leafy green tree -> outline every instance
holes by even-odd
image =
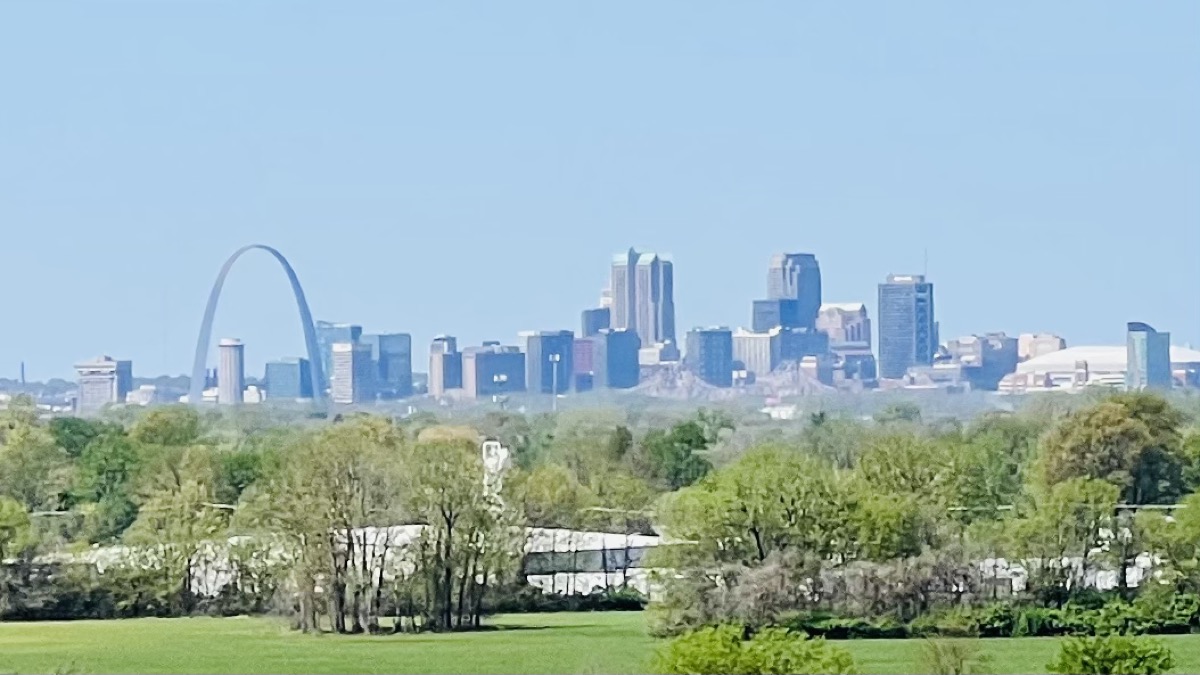
[[[1117,487],[1106,481],[1093,479],[1073,478],[1057,484],[1035,500],[1031,509],[1010,523],[1010,536],[1008,544],[1013,552],[1025,559],[1030,568],[1031,585],[1064,589],[1082,585],[1102,544],[1102,530],[1114,531],[1115,513],[1119,492]],[[1079,566],[1069,563],[1071,557],[1080,560]]]
[[[49,422],[48,428],[56,443],[70,458],[77,458],[81,456],[88,444],[103,436],[124,433],[120,426],[107,422],[74,417],[56,417]]]
[[[702,423],[693,419],[676,425],[668,431],[656,429],[648,433],[642,441],[640,452],[649,474],[670,490],[676,490],[694,483],[705,476],[712,468],[710,461],[700,453],[708,448],[709,440]]]
[[[202,432],[201,416],[191,406],[175,405],[152,409],[135,423],[130,433],[132,438],[140,444],[173,447],[184,447],[199,442]]]
[[[912,402],[907,401],[890,404],[883,409],[876,413],[873,417],[876,423],[881,424],[900,423],[919,424],[922,418],[920,406]]]
[[[1153,496],[1140,490],[1146,480],[1134,475],[1140,469],[1142,454],[1153,442],[1151,432],[1144,423],[1129,414],[1128,408],[1114,401],[1106,401],[1101,404],[1072,413],[1050,431],[1043,444],[1041,461],[1045,484],[1052,485],[1074,478],[1089,478],[1103,480],[1117,486],[1129,503],[1142,503]]]
[[[859,496],[851,515],[854,557],[869,560],[882,562],[919,555],[929,537],[931,528],[929,514],[922,509],[917,495],[883,495],[870,490]]]
[[[194,609],[198,590],[194,586],[198,571],[202,566],[206,546],[224,538],[228,517],[226,512],[214,506],[211,485],[204,476],[186,477],[181,484],[164,489],[150,495],[139,511],[137,518],[126,534],[126,540],[131,544],[145,546],[162,558],[164,588],[171,592],[177,611],[187,613]]]
[[[804,434],[804,443],[808,451],[815,456],[830,461],[840,468],[847,469],[854,467],[863,449],[867,445],[870,432],[861,422],[852,419],[832,417],[823,412],[814,413]]]
[[[580,484],[573,473],[565,467],[551,464],[540,466],[527,473],[520,473],[507,480],[521,506],[529,525],[535,527],[561,527],[574,528],[580,526],[585,510],[599,505],[599,500],[588,488]]]
[[[20,502],[7,497],[0,497],[0,561],[3,561],[26,546],[29,542],[30,532],[30,522],[28,513]]]
[[[405,503],[407,512],[426,526],[421,535],[419,565],[430,589],[427,626],[442,630],[478,625],[482,608],[482,598],[489,580],[502,576],[518,557],[519,537],[514,537],[514,524],[518,521],[502,502],[485,493],[483,465],[478,446],[467,442],[444,441],[432,443],[417,443],[406,465]]]
[[[688,551],[714,562],[737,562],[751,564],[765,560],[773,551],[796,548],[826,556],[847,549],[848,519],[845,507],[845,489],[828,465],[793,451],[774,447],[753,450],[734,463],[693,486],[668,496],[661,513],[663,525],[670,536],[697,543]]]
[[[35,414],[30,414],[23,410],[10,408],[2,433],[3,443],[0,447],[0,496],[8,496],[22,503],[28,511],[57,510],[61,507],[71,481],[71,467],[66,453],[58,447],[50,433],[38,423]]]

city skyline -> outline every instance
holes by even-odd
[[[219,260],[249,240],[280,247],[302,275],[315,316],[413,334],[419,364],[431,335],[447,331],[470,345],[532,329],[573,328],[608,276],[602,256],[630,245],[674,254],[678,339],[694,325],[744,325],[747,299],[763,297],[761,262],[780,250],[810,251],[820,257],[827,301],[871,303],[878,279],[892,272],[925,272],[937,283],[942,333],[1054,331],[1076,344],[1121,344],[1123,322],[1137,319],[1171,333],[1175,344],[1200,343],[1200,304],[1190,300],[1200,280],[1185,252],[1200,250],[1200,82],[1192,71],[1200,56],[1200,4],[1166,1],[1150,12],[1133,5],[1003,3],[969,8],[933,2],[880,5],[870,13],[835,3],[605,5],[604,10],[520,3],[462,13],[451,7],[375,3],[370,12],[251,3],[158,3],[154,9],[74,3],[4,3],[0,25],[23,26],[0,43],[7,104],[0,111],[0,177],[4,179],[5,275],[29,288],[8,298],[10,319],[38,328],[0,332],[0,376],[68,377],[71,363],[99,352],[136,360],[139,373],[187,373],[187,348]],[[266,359],[306,353],[283,275],[256,260],[233,269],[213,333],[243,338],[249,372],[261,373]]]
[[[872,351],[871,344],[877,343],[873,349],[878,357],[880,348],[877,344],[880,340],[882,296],[885,287],[893,287],[895,281],[901,286],[926,282],[925,275],[888,274],[885,282],[877,284],[878,293],[873,310],[871,303],[862,301],[842,302],[820,301],[821,274],[818,255],[808,253],[774,253],[770,257],[767,265],[768,275],[768,296],[779,296],[783,287],[778,285],[781,264],[792,264],[797,259],[810,261],[814,274],[808,281],[816,283],[818,308],[842,312],[860,306],[867,308],[867,317],[874,317],[874,322],[867,318],[867,350]],[[316,337],[315,342],[326,372],[331,368],[331,348],[334,343],[357,343],[365,341],[378,367],[388,370],[386,363],[380,361],[380,339],[404,339],[405,373],[422,372],[422,364],[428,364],[430,354],[414,346],[414,338],[408,333],[365,333],[361,325],[348,322],[332,322],[322,319],[313,320]],[[252,244],[241,247],[227,261],[219,276],[201,327],[202,341],[205,341],[204,331],[211,318],[210,314],[215,303],[215,297],[219,295],[224,277],[232,263],[245,251],[257,248],[267,251],[283,264],[298,296],[297,300],[302,299],[304,291],[300,290],[298,276],[289,266],[278,250],[264,244]],[[747,321],[724,324],[697,324],[681,330],[680,335],[696,330],[705,330],[718,325],[733,331],[752,331],[756,334],[763,334],[773,329],[769,327],[751,328],[759,323],[759,304],[767,300],[753,300],[753,311]],[[612,257],[613,267],[610,284],[617,282],[616,267],[618,258],[632,261],[653,259],[654,263],[665,262],[668,279],[673,275],[673,262],[671,257],[664,258],[654,253],[640,253],[631,248],[628,254],[619,254]],[[260,354],[261,368],[256,370],[242,365],[243,377],[264,381],[268,367],[281,361],[295,361],[299,356],[295,354],[275,354],[267,357]],[[944,315],[940,310],[936,315],[931,314],[929,320],[933,322],[932,333],[925,339],[935,352],[938,344],[943,344],[953,337],[937,332]],[[522,329],[513,336],[497,336],[489,332],[480,343],[524,342],[528,335],[545,332]],[[219,368],[210,368],[212,360],[222,353],[221,347],[228,337],[214,342],[209,335],[209,354],[204,365],[203,371],[207,377],[210,370],[215,373]],[[959,336],[980,335],[997,332],[1006,332],[1015,336],[1021,332],[1001,329],[979,329],[964,333]],[[587,337],[584,330],[579,327],[554,329],[554,333],[574,333],[579,337]],[[884,366],[879,376],[894,378],[901,370]],[[396,390],[402,397],[411,391],[411,375],[408,380]],[[932,363],[932,351],[928,361],[918,359],[906,361],[903,367]],[[238,338],[239,360],[245,364],[244,345]],[[169,373],[140,373],[138,377],[147,376],[153,377],[173,374]],[[1030,334],[1047,333],[1058,335],[1052,328],[1038,331],[1029,331]],[[682,337],[677,340],[679,349],[683,351],[687,342]],[[389,380],[389,376],[381,374],[376,376],[381,384]],[[325,390],[329,390],[330,376],[325,375]],[[611,298],[611,288],[605,288],[605,299]],[[788,294],[795,294],[800,287],[796,286],[789,289]],[[436,342],[437,338],[448,333],[439,331],[432,339]],[[673,291],[667,305],[673,308]],[[1069,336],[1065,336],[1070,344],[1081,344],[1071,340]],[[585,306],[584,313],[596,311]],[[123,354],[127,362],[137,362]],[[263,378],[256,374],[244,375],[262,371]],[[219,367],[222,359],[216,358]],[[200,368],[198,360],[194,367]]]

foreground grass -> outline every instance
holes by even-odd
[[[644,616],[638,613],[575,613],[501,616],[491,622],[498,629],[468,634],[376,636],[300,635],[276,620],[257,618],[211,619],[207,618],[0,624],[0,673],[457,673],[647,673],[656,642],[645,634]],[[995,673],[1042,673],[1058,651],[1056,639],[1026,638],[986,640],[980,644],[990,659],[988,668]],[[852,652],[861,673],[909,673],[921,671],[921,640],[874,640],[838,642]],[[1179,661],[1176,672],[1200,673],[1200,635],[1163,637]]]

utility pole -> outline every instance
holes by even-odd
[[[558,371],[561,358],[560,354],[555,353],[548,356],[552,366],[552,412],[557,412],[558,388]]]

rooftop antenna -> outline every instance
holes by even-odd
[[[922,275],[928,277],[928,248],[926,247],[923,251],[923,268]]]

